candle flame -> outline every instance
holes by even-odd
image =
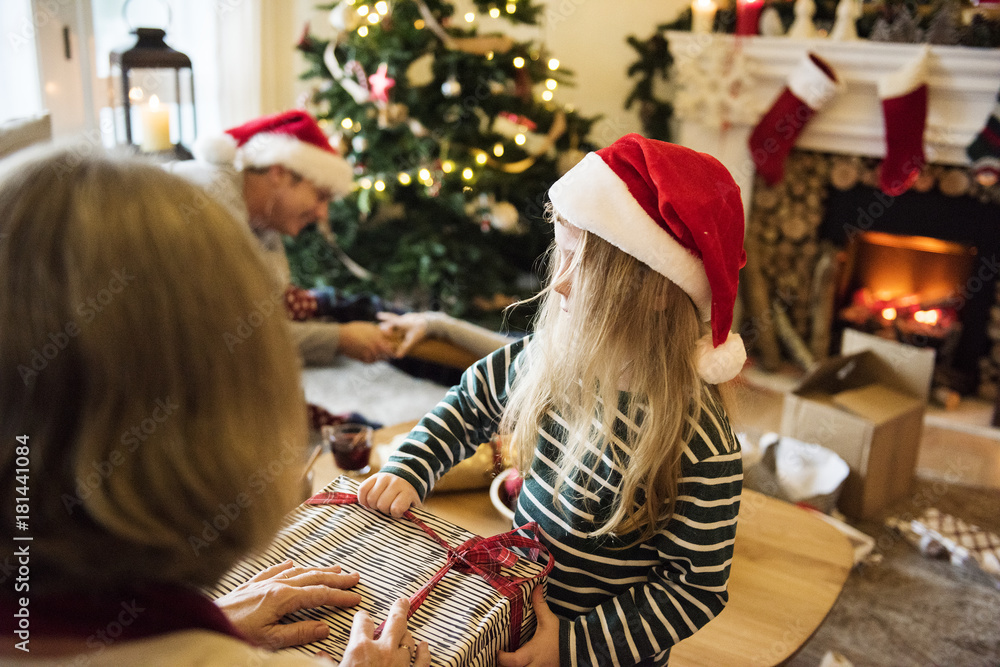
[[[149,105],[151,109],[157,109],[159,105],[159,100],[156,94],[150,96]]]

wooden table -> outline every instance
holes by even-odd
[[[671,656],[671,667],[703,666],[708,667],[767,666],[780,664],[788,659],[807,641],[822,622],[837,598],[852,567],[853,553],[849,542],[843,534],[805,510],[750,490],[744,490],[729,585],[730,601],[722,613],[697,633],[676,645]],[[424,507],[439,516],[479,535],[487,536],[510,530],[510,522],[498,514],[490,502],[487,489],[477,491],[444,493],[430,496]],[[319,489],[340,474],[329,455],[322,455],[314,467],[314,488]],[[387,442],[398,433],[406,432],[412,423],[382,429],[376,433],[376,443]]]

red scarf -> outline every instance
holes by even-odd
[[[177,585],[152,583],[124,589],[116,592],[69,593],[49,596],[27,595],[31,638],[46,638],[67,637],[85,640],[88,647],[97,648],[122,641],[134,640],[191,629],[208,630],[249,642],[210,599],[198,591]],[[3,595],[0,599],[3,633],[8,638],[16,637],[19,620],[15,615],[22,609],[18,597]]]

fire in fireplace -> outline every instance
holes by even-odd
[[[973,246],[926,237],[897,235],[880,232],[864,232],[853,237],[848,244],[847,258],[838,291],[838,302],[844,304],[838,316],[850,326],[915,345],[936,347],[943,356],[949,354],[957,344],[962,331],[961,318],[962,292],[973,272],[977,251]]]

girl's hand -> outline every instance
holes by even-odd
[[[216,600],[216,604],[243,635],[257,644],[272,649],[311,643],[326,638],[328,634],[328,626],[321,621],[303,621],[287,624],[279,623],[285,615],[300,610],[323,606],[351,607],[361,603],[361,595],[345,590],[354,586],[359,582],[359,573],[342,574],[340,566],[320,567],[299,567],[289,560],[265,570],[227,594]]]
[[[416,489],[402,478],[389,473],[376,473],[364,481],[360,486],[358,492],[358,502],[365,507],[376,509],[381,512],[399,519],[412,506],[418,504],[420,499]]]
[[[389,612],[383,632],[378,640],[373,639],[375,625],[366,611],[360,611],[354,617],[349,641],[340,667],[406,667],[412,664],[416,667],[429,667],[431,658],[428,644],[422,641],[418,646],[407,628],[407,612],[409,608],[409,601],[405,598],[400,598],[394,603]]]
[[[517,650],[513,652],[500,651],[498,655],[498,664],[502,667],[559,667],[559,619],[549,608],[544,598],[542,588],[539,584],[532,590],[532,603],[537,621],[537,626],[534,636]]]

